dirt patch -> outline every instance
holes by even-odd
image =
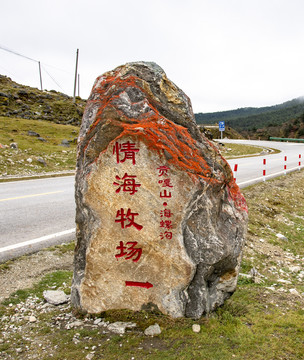
[[[64,253],[56,250],[54,251],[42,251],[32,255],[23,257],[10,262],[4,268],[0,269],[0,302],[11,295],[14,291],[31,287],[34,283],[39,281],[46,273],[58,270],[73,270],[73,252],[71,251]]]

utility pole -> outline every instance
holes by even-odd
[[[76,64],[75,73],[74,88],[73,101],[74,103],[76,102],[75,95],[76,97],[76,93],[77,77],[78,63],[79,49],[77,49],[76,56]]]
[[[78,97],[80,97],[80,74],[78,74]]]
[[[40,61],[38,61],[39,69],[40,81],[41,91],[43,91],[42,81],[41,70],[41,66]]]

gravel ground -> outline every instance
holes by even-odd
[[[60,270],[73,270],[73,252],[71,251],[64,253],[57,250],[53,251],[41,251],[32,255],[22,257],[8,263],[8,266],[0,269],[0,303],[11,294],[17,290],[31,287],[35,282],[39,281],[42,276],[49,272]]]

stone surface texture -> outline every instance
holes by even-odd
[[[217,150],[215,146],[202,135],[195,122],[190,100],[178,87],[167,78],[163,70],[155,63],[137,62],[121,66],[97,78],[86,106],[79,135],[75,192],[76,204],[77,243],[75,253],[71,301],[74,306],[91,313],[97,313],[110,309],[157,309],[174,317],[186,317],[198,318],[212,311],[222,304],[235,290],[247,225],[247,205],[234,180],[230,167]]]
[[[137,326],[137,324],[136,323],[128,322],[116,322],[108,325],[108,330],[115,333],[120,334],[125,334],[127,328],[133,328]]]
[[[44,291],[43,292],[43,296],[46,301],[50,304],[55,305],[60,305],[68,302],[70,298],[69,296],[64,293],[64,291],[60,290],[46,290]]]
[[[157,324],[156,324],[149,326],[146,330],[145,328],[144,334],[147,336],[155,336],[161,334],[161,329],[159,325]]]

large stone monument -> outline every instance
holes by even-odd
[[[83,118],[79,136],[76,179],[76,205],[77,240],[71,300],[74,306],[90,313],[97,313],[110,309],[131,309],[135,310],[155,308],[174,317],[184,316],[197,318],[212,311],[235,291],[247,223],[247,209],[245,201],[234,181],[230,167],[217,150],[200,132],[195,122],[190,100],[178,87],[167,78],[163,70],[155,63],[137,62],[121,66],[97,78],[88,101]]]

